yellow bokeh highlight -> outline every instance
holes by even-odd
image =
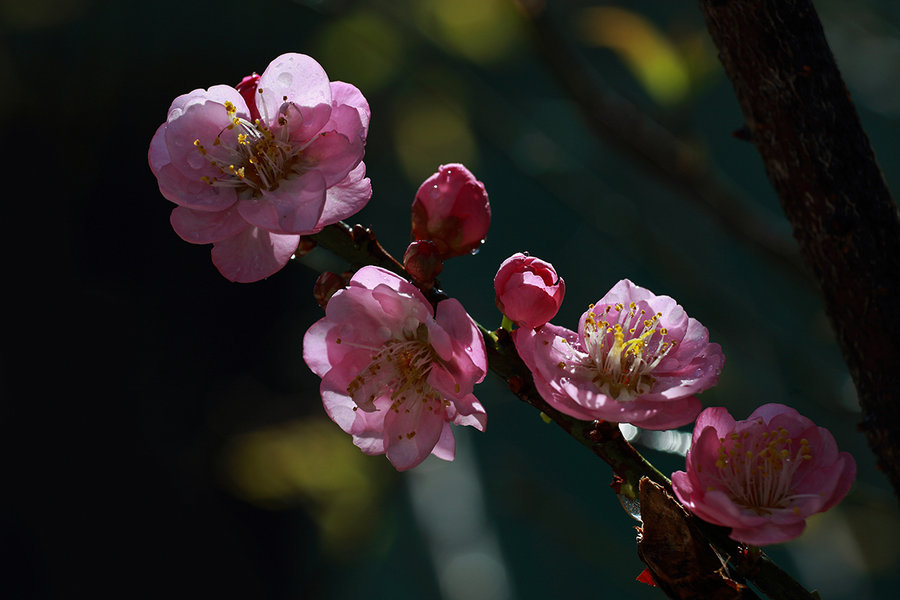
[[[513,3],[508,0],[420,0],[417,4],[417,19],[421,28],[428,32],[432,32],[447,49],[470,60],[481,63],[497,61],[510,55],[523,36],[520,16],[516,11]]]
[[[317,58],[325,67],[332,79],[352,82],[367,95],[386,86],[398,72],[402,65],[404,50],[403,36],[389,22],[377,14],[362,9],[348,14],[330,23],[320,34],[317,41]]]
[[[401,165],[409,180],[420,182],[436,171],[439,165],[452,162],[460,162],[473,169],[477,158],[477,144],[463,106],[447,97],[437,97],[422,93],[407,100],[397,112],[394,131],[395,149]]]
[[[277,509],[304,505],[319,527],[326,552],[339,555],[352,547],[379,522],[379,502],[384,476],[389,473],[382,461],[365,455],[352,443],[350,437],[332,422],[321,418],[309,418],[285,423],[236,436],[226,447],[223,456],[224,475],[228,486],[237,497],[266,509]]]
[[[583,11],[580,21],[580,32],[585,42],[602,47],[607,47],[617,53],[646,91],[657,102],[664,105],[677,104],[689,94],[691,82],[689,68],[676,46],[649,21],[638,14],[619,7],[589,7]]]

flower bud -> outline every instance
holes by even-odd
[[[260,75],[254,72],[252,75],[245,76],[235,87],[246,103],[252,120],[259,119],[260,115],[257,106],[257,93],[258,83],[260,79]]]
[[[320,307],[324,309],[332,296],[338,291],[346,287],[352,273],[348,273],[341,275],[331,272],[324,272],[317,278],[313,288],[313,295]]]
[[[318,244],[312,236],[300,236],[298,246],[294,253],[294,257],[302,257],[306,255],[316,248]]]
[[[438,172],[427,179],[419,188],[412,206],[412,240],[429,240],[434,242],[442,259],[465,254],[477,250],[483,242],[490,224],[490,206],[484,185],[462,164],[440,165]]]
[[[494,279],[496,295],[495,302],[499,310],[507,317],[522,327],[534,329],[543,325],[555,316],[562,302],[565,292],[565,285],[563,279],[559,278],[551,263],[518,252],[502,263]]]
[[[428,288],[432,287],[435,279],[442,271],[443,263],[435,243],[427,240],[420,240],[411,243],[405,253],[403,260],[404,267],[415,282]]]

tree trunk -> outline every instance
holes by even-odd
[[[762,157],[767,175],[791,224],[803,258],[820,287],[826,309],[857,390],[863,414],[861,426],[881,467],[900,498],[900,275],[900,219],[861,123],[829,49],[818,17],[810,0],[699,0],[725,70],[734,87],[753,143]]]

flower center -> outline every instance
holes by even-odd
[[[620,401],[628,401],[649,391],[654,381],[651,372],[675,346],[675,341],[663,341],[669,332],[658,324],[663,313],[656,313],[648,318],[644,309],[631,302],[627,308],[623,304],[607,305],[601,313],[596,312],[592,304],[584,322],[584,343],[588,358],[582,366],[593,372],[592,382],[602,391]]]
[[[206,147],[196,138],[194,142],[195,149],[220,173],[214,177],[203,176],[202,180],[211,185],[227,187],[241,187],[257,192],[262,190],[269,191],[276,189],[281,181],[294,172],[298,172],[303,148],[296,147],[291,141],[286,114],[282,111],[277,120],[280,127],[275,132],[258,118],[252,122],[236,116],[237,109],[232,102],[225,101],[225,107],[231,121],[215,139],[210,149]],[[234,132],[223,141],[222,136],[226,131]]]
[[[805,438],[796,443],[784,428],[761,433],[746,431],[731,434],[726,438],[721,438],[716,465],[718,472],[718,480],[723,489],[736,503],[761,515],[770,514],[773,509],[787,508],[794,500],[807,496],[792,493],[792,483],[795,474],[802,464],[813,457],[808,442]],[[764,425],[761,420],[758,425]]]
[[[379,348],[373,348],[371,362],[348,384],[347,391],[358,407],[368,411],[376,410],[374,404],[377,398],[389,395],[392,401],[390,409],[398,412],[402,408],[408,413],[412,408],[407,402],[418,400],[422,407],[413,407],[417,410],[423,408],[428,411],[437,410],[440,406],[449,405],[449,401],[445,400],[440,393],[427,383],[428,376],[435,362],[439,359],[428,341],[428,331],[424,324],[420,324],[414,336],[407,336],[407,339],[390,339]]]

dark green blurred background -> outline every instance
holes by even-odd
[[[622,277],[678,300],[722,346],[728,359],[718,387],[701,395],[705,405],[725,405],[740,419],[764,402],[786,402],[832,430],[841,448],[855,454],[859,480],[841,506],[810,520],[805,535],[770,552],[805,584],[829,599],[881,598],[900,582],[898,505],[856,426],[860,419],[854,393],[816,293],[802,277],[782,271],[720,230],[714,219],[591,136],[535,49],[529,24],[510,0],[217,1],[1,0],[0,5],[0,101],[4,150],[6,313],[0,425],[4,474],[0,507],[0,598],[431,598],[476,600],[570,598],[660,598],[663,594],[633,580],[643,568],[636,555],[634,525],[609,489],[610,469],[490,378],[476,390],[490,417],[486,434],[457,430],[459,458],[450,464],[431,459],[410,474],[396,474],[383,457],[364,457],[322,412],[317,380],[301,361],[300,342],[306,328],[323,315],[310,294],[318,269],[343,270],[344,264],[320,250],[257,285],[230,284],[214,270],[207,247],[187,245],[167,223],[172,205],[161,197],[145,160],[149,142],[174,97],[195,88],[237,81],[285,51],[305,52],[317,58],[332,77],[360,86],[373,108],[366,160],[375,196],[354,220],[373,227],[388,250],[401,256],[408,240],[409,207],[419,183],[442,163],[462,161],[487,185],[495,220],[482,252],[448,262],[441,282],[483,325],[498,325],[491,279],[503,258],[525,250],[552,262],[567,282],[568,297],[555,322],[573,328],[579,315]],[[743,122],[694,3],[644,0],[594,3],[574,0],[551,5],[558,22],[608,87],[687,140],[745,192],[773,229],[790,235],[753,147],[730,136]],[[890,0],[819,0],[824,25],[890,185],[900,178],[900,6]],[[645,450],[665,473],[684,467],[679,455]]]

